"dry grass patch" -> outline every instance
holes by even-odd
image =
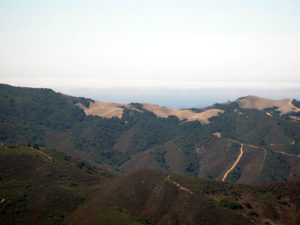
[[[279,111],[281,116],[282,115],[287,114],[293,112],[299,112],[300,110],[300,109],[295,106],[292,102],[294,100],[290,99],[274,100],[259,97],[251,95],[247,96],[248,97],[238,99],[236,102],[243,108],[253,109],[262,110],[268,108],[277,107],[276,111]]]
[[[153,112],[156,116],[166,118],[169,116],[176,116],[180,120],[194,121],[197,120],[204,124],[208,124],[211,117],[218,116],[219,114],[224,112],[224,110],[216,109],[209,109],[200,113],[198,113],[188,110],[178,110],[172,109],[162,106],[147,103],[143,103],[143,108],[148,111]],[[84,110],[86,115],[92,115],[101,117],[105,118],[109,118],[116,117],[121,119],[123,114],[123,109],[124,107],[128,109],[137,111],[142,112],[142,111],[129,104],[124,104],[108,102],[95,101],[90,103],[91,106],[87,107],[80,103],[77,104],[77,106]]]
[[[203,112],[199,113],[193,112],[189,110],[178,110],[167,108],[163,106],[160,106],[147,103],[143,103],[143,108],[147,110],[152,112],[159,117],[163,117],[166,118],[169,116],[175,116],[179,118],[181,120],[195,121],[196,120],[200,121],[203,124],[208,124],[211,117],[218,116],[219,114],[224,112],[224,110],[216,109],[209,109]]]
[[[223,137],[222,136],[220,132],[216,132],[214,133],[213,134],[213,135],[219,138]]]
[[[86,115],[92,115],[101,117],[106,118],[110,118],[115,117],[122,118],[123,112],[123,107],[133,110],[139,111],[141,111],[136,108],[130,105],[126,104],[115,103],[109,102],[93,101],[95,102],[90,102],[90,106],[88,108],[82,104],[80,103],[76,104],[82,109],[83,109]]]

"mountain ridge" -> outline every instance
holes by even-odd
[[[236,101],[242,108],[255,109],[261,110],[274,107],[277,107],[276,111],[279,111],[281,116],[282,115],[294,112],[295,113],[300,112],[300,108],[299,108],[293,104],[294,99],[287,99],[275,100],[259,97],[254,95],[250,95],[246,97],[238,98]]]
[[[216,104],[202,108],[202,111],[196,112],[190,109],[173,109],[158,105],[149,103],[138,103],[146,110],[152,112],[159,117],[175,116],[181,120],[185,120],[190,121],[199,120],[202,124],[209,123],[209,119],[220,114],[224,112],[224,110],[214,108]],[[262,110],[274,107],[278,108],[274,111],[279,111],[281,115],[292,113],[296,113],[300,112],[300,108],[299,108],[293,104],[294,99],[288,99],[274,100],[253,95],[249,95],[244,97],[241,97],[232,102],[224,103],[216,103],[219,104],[225,104],[236,103],[242,108]],[[113,102],[102,102],[98,100],[94,100],[88,107],[85,106],[80,103],[76,104],[88,115],[93,115],[102,117],[106,118],[110,118],[114,117],[122,118],[123,114],[123,108],[125,108],[141,112],[142,111],[132,106],[132,103],[126,104],[117,103]]]
[[[202,115],[214,108],[223,112],[207,118],[208,124],[197,119],[192,121],[188,119],[180,120],[172,110],[161,106],[153,107],[166,112],[160,116],[149,110],[141,103],[132,103],[127,105],[115,103],[110,103],[101,113],[109,117],[90,115],[86,114],[82,108],[87,108],[95,104],[95,100],[64,95],[48,89],[20,88],[0,84],[0,140],[4,142],[45,146],[60,150],[66,153],[118,171],[128,172],[134,169],[152,168],[172,172],[221,180],[236,160],[240,153],[240,145],[244,144],[244,153],[236,166],[228,175],[225,181],[248,183],[254,183],[279,180],[295,180],[300,179],[299,157],[300,153],[300,128],[298,119],[300,115],[296,110],[283,114],[278,110],[277,100],[270,108],[269,99],[262,110],[246,107],[240,107],[239,101],[252,101],[253,97],[245,97],[236,101],[213,105],[205,108],[196,108],[186,109],[180,111]],[[283,102],[291,104],[298,109],[300,104],[296,99]],[[266,101],[261,97],[259,101]],[[117,116],[109,115],[111,112]]]
[[[85,161],[79,160],[52,149],[10,144],[0,142],[0,213],[1,217],[0,224],[10,225],[41,224],[68,224],[133,225],[196,224],[236,225],[247,224],[279,224],[290,225],[299,224],[300,220],[299,181],[279,182],[274,182],[256,185],[235,184],[147,169],[132,171],[126,174],[112,173],[98,166],[94,166]],[[44,155],[48,155],[51,159]]]

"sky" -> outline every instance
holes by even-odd
[[[0,82],[17,86],[46,87],[71,95],[88,97],[105,101],[130,102],[149,102],[177,108],[183,107],[200,106],[230,100],[250,94],[271,98],[300,98],[300,0],[254,0],[250,1],[230,0],[193,1],[189,0],[154,0],[150,1],[132,0],[112,0],[108,1],[94,0],[59,0],[46,1],[34,0],[0,0]]]

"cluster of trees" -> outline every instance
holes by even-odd
[[[46,137],[49,132],[64,136],[68,140],[67,147],[84,152],[97,163],[113,166],[119,166],[135,154],[161,145],[172,140],[182,151],[183,169],[187,175],[198,175],[201,159],[195,150],[195,146],[205,146],[208,150],[219,139],[211,134],[219,131],[222,135],[222,140],[229,138],[267,148],[271,138],[284,140],[288,143],[291,139],[295,141],[294,145],[290,145],[285,149],[290,153],[299,154],[300,128],[295,123],[291,123],[288,119],[284,120],[277,113],[270,117],[263,111],[244,109],[239,108],[236,103],[214,105],[214,107],[225,110],[225,112],[216,117],[211,118],[209,124],[203,125],[197,121],[180,121],[177,117],[159,118],[154,113],[147,111],[138,103],[131,104],[141,111],[135,111],[124,108],[122,120],[116,117],[108,119],[95,116],[86,116],[82,109],[75,105],[79,102],[87,107],[94,100],[83,98],[77,98],[60,94],[48,89],[17,88],[6,85],[0,85],[0,141],[45,146],[50,142]],[[131,140],[127,152],[118,152],[114,147],[121,135],[133,127],[135,128],[135,133]],[[161,168],[168,169],[165,160],[165,150],[157,149],[151,153],[152,159],[158,163]],[[265,161],[270,164],[275,163],[286,171],[286,163],[278,159],[270,157]],[[277,179],[285,175],[272,175],[270,171],[263,171],[264,176]],[[300,105],[299,101],[293,100],[294,105]],[[203,109],[192,109],[199,112]],[[213,177],[214,171],[210,171]]]

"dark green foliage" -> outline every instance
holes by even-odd
[[[274,107],[266,108],[263,110],[262,111],[266,112],[270,112],[274,114],[279,115],[280,112],[279,111],[275,111],[279,108],[275,106]]]
[[[178,118],[174,117],[163,118],[159,118],[155,116],[151,113],[145,113],[141,114],[142,118],[135,124],[136,129],[136,133],[132,141],[131,152],[140,152],[164,143],[173,138],[176,134],[177,126],[179,122]]]
[[[222,199],[222,201],[221,199],[219,203],[220,205],[221,206],[227,208],[236,210],[237,209],[243,209],[243,207],[239,204],[235,202],[232,202],[226,199]]]
[[[107,202],[106,205],[106,216],[111,217],[109,221],[111,225],[112,224],[118,224],[122,223],[123,224],[138,225],[153,225],[149,221],[140,216],[137,216],[135,215],[131,212],[127,210],[117,206],[110,202]],[[118,216],[115,218],[115,221],[112,220],[112,215],[108,215],[110,214],[115,214]],[[100,224],[101,222],[102,218],[99,222]]]
[[[120,120],[116,118],[106,119],[90,116],[86,116],[82,110],[73,103],[80,102],[86,105],[92,100],[81,98],[75,98],[56,93],[49,89],[18,88],[5,85],[0,85],[0,141],[6,141],[14,143],[30,143],[38,145],[46,145],[45,134],[50,131],[66,133],[71,140],[76,149],[83,151],[88,151],[93,152],[93,156],[96,161],[101,163],[114,164],[122,157],[116,152],[111,151],[113,146],[121,132],[126,129]],[[91,136],[86,137],[82,137],[82,133],[88,128],[92,129]]]
[[[258,217],[260,215],[254,210],[248,210],[247,213],[249,215]]]
[[[109,172],[92,166],[85,162],[83,167],[89,167],[92,173],[87,173],[84,169],[80,169],[75,166],[83,163],[72,160],[65,161],[66,155],[63,153],[42,148],[37,152],[35,148],[29,147],[11,145],[0,143],[0,173],[5,174],[0,184],[0,200],[5,201],[0,204],[0,224],[62,224],[70,213],[83,203],[88,188],[93,184],[99,184],[102,178],[101,173],[109,174]],[[42,154],[40,152],[50,155],[54,160],[50,160]]]
[[[90,102],[94,102],[94,100],[88,98],[78,97],[79,98],[68,96],[69,99],[72,100],[72,103],[75,104],[81,103],[82,105],[88,108],[90,104]]]
[[[166,164],[165,157],[166,151],[164,149],[156,148],[150,152],[150,154],[153,160],[157,163],[159,167],[165,170],[168,170],[169,168],[170,167]]]
[[[258,197],[259,200],[261,204],[266,205],[273,205],[277,204],[275,203],[276,201],[274,197],[271,192],[263,192],[265,193],[261,193]]]
[[[230,173],[226,180],[226,181],[230,182],[234,182],[238,181],[239,177],[240,179],[241,173],[240,169],[238,166],[235,170]]]
[[[80,103],[84,105],[85,107],[89,107],[90,103],[90,102],[94,102],[94,100],[90,99],[82,98],[84,97],[80,97],[78,98]]]
[[[194,112],[199,113],[205,111],[204,109],[200,108],[190,108],[188,109]]]
[[[285,152],[288,153],[298,155],[300,155],[300,144],[299,140],[296,141],[298,142],[292,145],[288,145],[285,149]]]
[[[288,175],[290,170],[290,166],[288,162],[286,161],[282,155],[282,154],[270,151],[269,151],[266,158],[265,163],[265,164],[261,173],[261,174],[263,181],[268,181],[285,180]]]
[[[148,112],[143,108],[143,105],[139,103],[131,103],[129,104],[136,108],[144,112]]]
[[[292,112],[288,114],[291,116],[293,116],[300,117],[300,112]]]
[[[87,116],[82,122],[75,125],[72,130],[72,141],[77,149],[84,151],[93,152],[93,156],[95,161],[101,163],[112,164],[117,164],[121,158],[121,153],[113,150],[113,146],[116,142],[118,137],[128,128],[124,125],[120,119],[116,118],[106,119],[98,117],[92,116]],[[88,129],[89,131],[89,135],[83,135]]]
[[[213,142],[214,139],[207,129],[203,126],[197,121],[192,121],[194,122],[189,122],[180,124],[178,134],[175,140],[174,140],[177,145],[181,148],[184,154],[184,167],[185,171],[188,175],[192,175],[195,176],[198,174],[199,170],[199,157],[195,150],[195,146],[199,146],[204,145],[210,146]]]
[[[292,122],[290,118],[279,115],[275,108],[266,109],[262,111],[256,110],[242,109],[234,102],[222,104],[216,104],[211,107],[222,109],[224,113],[210,119],[210,124],[202,124],[197,121],[190,122],[186,121],[181,121],[176,117],[161,118],[143,108],[142,104],[132,103],[139,111],[123,108],[123,115],[121,119],[115,117],[109,119],[96,116],[88,116],[75,104],[80,103],[87,107],[94,100],[68,96],[46,89],[21,88],[4,85],[0,85],[0,141],[23,144],[37,147],[50,146],[81,157],[86,160],[117,169],[137,154],[153,149],[163,148],[166,143],[172,142],[174,146],[168,149],[169,155],[177,159],[176,168],[180,168],[183,173],[194,176],[200,175],[219,179],[224,170],[224,162],[232,161],[239,148],[239,144],[228,144],[229,139],[248,144],[264,147],[269,151],[274,150],[281,151],[292,154],[300,154],[300,127],[298,122]],[[264,165],[261,178],[265,181],[285,179],[290,169],[287,161],[283,158],[279,160],[269,157]],[[166,150],[160,150],[151,152],[152,159],[164,170],[173,170],[172,165],[167,166],[166,159]],[[134,130],[131,137],[124,141],[129,144],[123,152],[115,146],[123,135],[130,130]],[[228,181],[238,181],[241,175],[237,169],[228,175]],[[209,158],[209,169],[203,168],[201,163],[205,162]],[[270,147],[270,144],[285,144],[279,149]],[[211,134],[219,131],[223,137],[217,138]],[[275,162],[280,164],[274,173],[272,166]],[[267,116],[266,112],[272,113],[273,117]],[[200,113],[203,109],[192,109]],[[295,105],[299,101],[294,100]],[[295,144],[290,144],[293,140]],[[200,148],[201,153],[197,152]]]
[[[239,140],[240,142],[252,144],[258,146],[266,146],[270,143],[274,143],[274,141],[283,140],[280,142],[286,143],[290,142],[288,136],[291,135],[286,132],[282,131],[284,129],[289,130],[291,126],[290,122],[285,123],[285,126],[281,126],[282,120],[278,115],[274,114],[270,118],[264,111],[244,109],[239,109],[238,111],[234,111],[228,110],[219,116],[211,118],[211,123],[209,126],[210,129],[215,130],[221,132],[223,136],[236,140]]]
[[[295,99],[293,99],[292,104],[299,108],[300,108],[300,101],[299,101]]]
[[[116,206],[124,212],[125,210],[133,212],[137,215],[142,214],[146,220],[153,224],[225,224],[249,224],[247,220],[236,213],[236,210],[220,207],[217,203],[205,196],[199,193],[191,194],[181,190],[172,182],[167,181],[168,174],[151,170],[142,170],[132,172],[116,179],[112,186],[103,187],[103,195],[99,195],[97,201],[99,206],[104,203],[111,202],[111,205]],[[89,215],[79,218],[75,221],[81,221],[87,217],[92,220],[94,214],[97,210],[92,203],[91,205],[87,204],[80,209],[78,213],[83,216],[87,211]],[[170,175],[170,180],[174,180],[173,175]],[[188,186],[180,182],[184,187]],[[217,213],[218,217],[214,217]]]
[[[105,170],[93,166],[87,162],[75,160],[58,151],[42,148],[38,152],[35,148],[0,143],[0,171],[1,175],[0,190],[0,224],[89,224],[140,225],[163,224],[203,224],[236,225],[251,224],[253,220],[259,224],[263,223],[265,218],[271,221],[282,219],[293,221],[299,213],[299,209],[290,210],[290,205],[299,206],[299,182],[283,182],[254,186],[235,184],[179,175],[170,174],[153,170],[145,170],[135,171],[125,175],[116,176]],[[280,214],[276,214],[276,204],[280,204]],[[50,160],[39,152],[41,151],[54,159]],[[183,190],[180,186],[192,191],[192,193]],[[271,209],[265,212],[261,210],[263,208]],[[245,195],[248,202],[243,201]]]
[[[238,103],[234,102],[226,102],[228,103],[221,104],[217,103],[212,106],[212,108],[216,108],[224,110],[229,110],[231,111],[235,109],[238,109],[239,107]]]
[[[263,113],[255,110],[243,110],[243,115],[239,115],[239,114],[233,111],[227,111],[223,114],[218,117],[212,118],[212,122],[210,127],[216,127],[216,129],[220,129],[220,132],[225,136],[237,140],[248,143],[252,143],[256,145],[263,145],[264,136],[269,129],[261,124],[266,124],[260,120],[266,119]]]
[[[30,122],[34,122],[36,125],[45,126],[49,128],[58,129],[62,129],[62,130],[71,128],[73,124],[79,121],[82,121],[84,117],[83,111],[74,105],[67,103],[67,97],[61,94],[56,93],[49,89],[18,88],[5,85],[0,85],[0,99],[1,105],[0,112],[3,118],[4,114],[8,121],[17,117],[18,119]]]

